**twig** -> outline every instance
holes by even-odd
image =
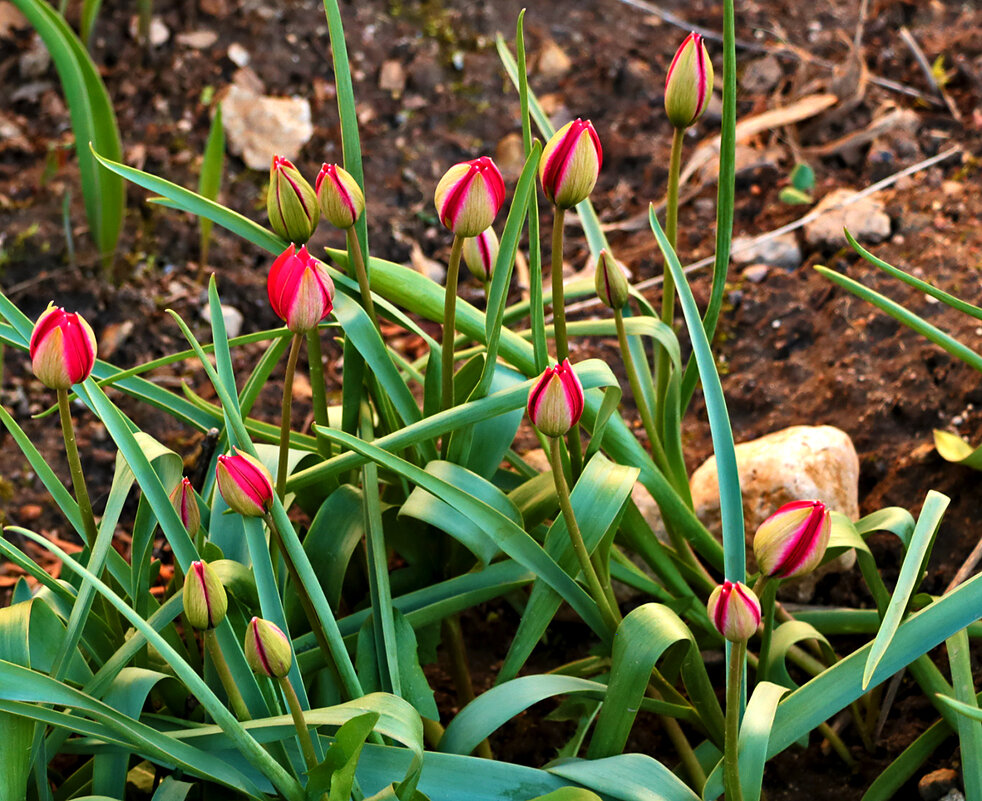
[[[944,591],[945,596],[967,579],[982,558],[982,537],[977,543]]]
[[[901,26],[900,35],[905,44],[912,53],[928,81],[948,109],[954,119],[961,122],[961,115],[950,96],[936,78],[934,71],[926,56],[911,32],[906,26]]]
[[[731,255],[751,249],[757,245],[801,228],[824,214],[847,206],[884,189],[892,185],[902,178],[946,160],[963,151],[960,147],[954,146],[948,150],[903,169],[821,211],[815,210],[792,222],[778,228],[755,237],[746,242],[732,247]],[[601,302],[595,297],[567,306],[566,313],[573,313],[594,307]],[[683,271],[688,274],[712,265],[716,257],[710,256],[686,266]],[[635,284],[633,288],[639,291],[660,285],[662,281],[662,276],[656,276]]]

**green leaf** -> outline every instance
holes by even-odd
[[[803,193],[809,193],[813,191],[815,187],[815,176],[814,171],[807,163],[799,162],[795,164],[790,175],[790,182],[793,187]]]
[[[957,729],[959,740],[963,779],[966,801],[982,801],[982,772],[978,769],[982,762],[982,720],[962,714],[957,717]],[[969,640],[965,630],[961,630],[947,640],[947,646],[953,686],[956,699],[967,707],[978,707],[974,685]]]
[[[205,147],[199,180],[198,191],[201,196],[212,201],[217,200],[221,185],[225,156],[225,137],[222,119],[222,108],[220,102],[216,107],[210,125]],[[202,267],[207,264],[210,237],[213,223],[210,219],[202,218],[200,222],[200,259]]]
[[[624,754],[601,759],[568,761],[550,768],[550,772],[579,783],[605,796],[626,801],[694,801],[699,797],[665,766],[648,756],[640,754]]]
[[[982,446],[974,448],[967,442],[955,434],[936,429],[933,433],[935,446],[939,454],[947,461],[963,465],[976,470],[982,470]]]
[[[811,204],[814,200],[811,194],[791,186],[787,186],[782,188],[779,193],[779,200],[784,203],[790,205],[802,205]]]
[[[177,780],[172,776],[166,776],[155,791],[151,801],[185,801],[187,795],[194,786],[192,783]]]
[[[888,648],[907,609],[910,599],[920,582],[925,561],[932,544],[942,517],[950,501],[947,497],[932,490],[928,492],[903,563],[895,588],[881,626],[872,644],[863,677],[863,690],[868,687],[880,661]]]

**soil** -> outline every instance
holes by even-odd
[[[982,125],[982,13],[969,5],[875,0],[870,5],[857,52],[851,50],[860,2],[841,0],[820,4],[752,0],[738,4],[741,78],[739,118],[825,90],[842,94],[834,111],[749,139],[750,165],[738,175],[735,235],[756,235],[796,220],[810,207],[785,205],[778,197],[797,158],[808,159],[817,174],[816,199],[839,187],[862,188],[955,144],[965,154],[901,180],[877,194],[893,222],[889,237],[873,248],[880,257],[976,303],[982,303],[978,277],[982,204],[975,161]],[[733,265],[716,347],[734,430],[739,442],[794,424],[833,424],[851,434],[861,458],[860,499],[863,513],[898,504],[916,513],[928,488],[952,497],[923,589],[942,593],[979,538],[973,525],[982,513],[975,472],[944,462],[932,448],[932,428],[956,431],[974,443],[982,440],[982,380],[973,370],[810,269],[824,263],[888,295],[974,348],[982,327],[893,280],[846,249],[812,248],[798,232],[804,263],[790,271],[775,266],[756,284]],[[39,48],[29,28],[0,24],[0,286],[27,314],[35,318],[51,299],[85,314],[100,336],[100,356],[125,367],[183,348],[182,337],[164,310],[173,307],[201,334],[206,296],[197,280],[198,230],[193,219],[146,203],[146,193],[132,185],[112,283],[103,279],[86,227],[68,115],[54,68],[31,60]],[[364,148],[372,253],[398,262],[446,261],[450,241],[434,219],[431,191],[448,164],[485,152],[495,155],[510,185],[518,176],[513,153],[519,106],[494,50],[496,32],[512,40],[518,0],[364,0],[343,6]],[[271,95],[302,95],[311,101],[315,133],[296,163],[307,176],[342,156],[326,26],[319,3],[194,0],[155,6],[170,39],[149,51],[131,36],[130,6],[104,5],[91,47],[116,108],[127,162],[183,185],[196,186],[213,95],[232,82],[240,68],[228,55],[233,44],[249,53],[249,66]],[[684,32],[639,4],[577,0],[529,8],[526,25],[534,89],[553,118],[590,117],[604,142],[604,167],[593,199],[615,251],[639,281],[661,274],[661,261],[643,219],[649,202],[664,196],[671,131],[662,111],[663,74]],[[926,700],[906,679],[873,755],[864,754],[848,724],[841,733],[861,765],[850,773],[814,739],[806,750],[791,749],[770,765],[766,786],[769,798],[859,798],[874,776],[936,717]],[[244,313],[243,334],[278,324],[265,299],[266,254],[216,229],[209,259],[225,302]],[[63,520],[10,438],[4,436],[0,509],[6,521],[71,541]],[[54,398],[33,380],[24,355],[7,350],[1,400],[67,482],[59,430],[51,418],[34,419]],[[501,757],[542,765],[570,732],[531,713],[509,724],[491,743]],[[713,253],[715,182],[694,177],[680,214],[680,256],[689,263]],[[492,667],[474,679],[481,690],[504,654],[509,607],[476,609],[468,618],[473,663]],[[80,441],[97,509],[113,474],[114,451],[102,427],[77,408]],[[228,157],[221,202],[263,222],[266,175]],[[119,397],[134,421],[190,459],[201,439],[159,415]],[[814,150],[881,120],[894,108],[915,114],[916,127],[883,131],[871,141],[819,155]],[[953,112],[932,101],[932,86],[898,33],[905,25],[931,62],[941,55]],[[712,452],[704,410],[698,395],[684,429],[690,470]],[[714,32],[722,29],[720,2],[671,2],[659,7]],[[583,653],[580,631],[559,629],[540,658],[544,669]],[[856,575],[823,582],[820,597],[834,603],[870,604]],[[207,399],[212,396],[202,373],[186,363],[155,372],[155,380],[177,389],[182,379]],[[871,541],[889,586],[899,566],[900,550],[886,536]],[[686,155],[718,130],[718,108],[712,107],[687,140]],[[256,413],[276,419],[282,372],[264,388]],[[568,270],[586,268],[587,249],[576,227],[569,228]],[[617,356],[614,340],[583,343],[573,357]],[[198,49],[176,42],[192,30],[217,33],[215,44]],[[634,748],[654,752],[660,743],[642,718]],[[707,300],[711,277],[705,269],[690,276],[698,300]],[[310,405],[299,385],[294,424],[308,426]],[[957,753],[946,746],[924,768],[957,766]],[[340,352],[328,350],[328,380],[338,388]],[[766,55],[759,47],[786,41],[796,57]],[[259,345],[240,350],[241,364],[254,364],[261,351]],[[468,278],[460,294],[477,301],[482,289]],[[10,589],[18,574],[0,565],[0,585]],[[323,225],[313,244],[341,244]],[[722,72],[719,42],[709,41],[718,76]],[[888,78],[915,94],[881,86],[877,77]],[[400,336],[408,351],[420,346],[415,337]],[[873,80],[857,80],[860,60]],[[913,782],[898,797],[917,797]]]

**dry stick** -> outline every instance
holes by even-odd
[[[905,44],[911,51],[924,74],[938,96],[943,102],[954,119],[960,122],[962,118],[960,113],[947,91],[938,81],[933,69],[912,33],[906,26],[901,26],[900,35]]]
[[[82,519],[88,546],[93,549],[97,536],[97,531],[90,499],[87,489],[80,461],[71,413],[67,389],[57,389],[57,397],[62,431],[76,499]]]
[[[921,161],[887,177],[846,198],[842,201],[821,211],[814,210],[794,221],[771,231],[759,235],[732,248],[731,255],[751,249],[760,244],[801,228],[826,213],[843,208],[880,191],[892,185],[902,178],[923,170],[963,152],[961,147],[955,146],[939,154]],[[686,266],[683,271],[687,275],[712,265],[716,256],[709,256]],[[566,312],[577,312],[591,308],[601,302],[595,297],[569,306]],[[656,276],[635,284],[633,288],[639,291],[660,285],[662,281],[662,276]]]

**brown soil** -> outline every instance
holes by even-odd
[[[982,328],[890,279],[848,250],[821,253],[801,241],[805,264],[789,272],[773,267],[761,284],[743,280],[735,266],[716,345],[735,434],[741,441],[796,423],[833,423],[851,434],[862,459],[860,495],[863,513],[896,503],[915,512],[931,487],[952,497],[923,589],[941,593],[978,539],[973,524],[982,513],[975,472],[943,462],[931,447],[931,430],[939,426],[982,441],[982,382],[969,368],[811,270],[822,262],[882,291],[973,347]],[[19,72],[33,35],[19,27],[0,35],[0,104],[3,120],[25,134],[0,139],[0,277],[4,291],[33,317],[52,299],[84,313],[101,336],[100,354],[127,367],[184,347],[179,332],[163,310],[174,307],[201,332],[205,293],[195,281],[198,233],[193,219],[145,203],[146,192],[130,186],[126,222],[116,261],[118,288],[98,280],[98,260],[87,237],[69,120],[53,66],[28,79]],[[496,149],[510,183],[517,177],[501,142],[519,131],[517,104],[494,50],[495,33],[511,38],[519,1],[368,0],[343,6],[362,128],[373,254],[408,263],[415,243],[428,258],[445,260],[450,243],[432,215],[431,191],[449,163]],[[106,5],[96,28],[93,51],[117,110],[127,161],[185,186],[195,186],[209,118],[206,96],[230,84],[237,69],[227,52],[233,42],[244,47],[269,94],[309,97],[316,129],[297,164],[311,177],[323,161],[341,159],[327,30],[319,3],[204,0],[156,5],[171,40],[148,53],[129,35],[129,10]],[[961,6],[880,0],[871,3],[860,50],[868,70],[929,95],[931,88],[897,32],[906,24],[930,60],[944,53],[951,76],[947,88],[961,117],[873,83],[847,113],[760,135],[748,143],[762,153],[777,147],[780,155],[738,176],[736,235],[761,233],[794,220],[809,208],[785,206],[777,197],[793,164],[792,149],[827,143],[866,126],[890,104],[917,112],[919,126],[827,157],[812,157],[819,197],[842,185],[860,188],[953,144],[978,153],[982,117],[982,13]],[[553,40],[572,63],[552,77],[533,61],[532,86],[552,114],[591,117],[605,145],[605,165],[593,200],[605,224],[637,219],[664,194],[670,132],[662,110],[662,76],[682,31],[626,3],[574,1],[530,8],[526,34],[531,55]],[[974,159],[955,158],[881,192],[894,229],[877,254],[978,304],[979,234],[975,223],[982,210]],[[783,58],[775,86],[739,92],[741,118],[812,92],[842,89],[859,2],[805,4],[773,0],[739,3],[738,37],[745,42],[784,40],[837,68]],[[818,746],[786,752],[768,771],[768,797],[858,798],[871,779],[936,716],[907,680],[874,755],[863,755],[849,727],[842,733],[862,763],[840,788],[847,771]],[[264,296],[267,256],[218,229],[211,256],[224,301],[245,313],[244,333],[277,324]],[[68,538],[63,520],[9,438],[3,438],[2,511],[7,521]],[[54,420],[31,419],[54,399],[34,382],[22,354],[6,353],[2,400],[67,480]],[[562,741],[563,725],[521,718],[494,739],[499,755],[540,765]],[[715,186],[710,180],[682,207],[680,251],[684,262],[712,253]],[[97,508],[108,487],[115,457],[109,439],[90,415],[80,410],[80,439]],[[229,157],[221,200],[233,208],[263,221],[264,175]],[[659,274],[662,266],[647,226],[614,226],[608,235],[639,281]],[[504,654],[509,609],[472,613],[474,663],[493,665]],[[181,453],[191,454],[198,439],[156,413],[120,399],[127,414]],[[699,397],[684,429],[691,468],[712,450]],[[719,2],[662,3],[693,24],[721,30]],[[821,587],[830,601],[869,604],[855,576]],[[581,653],[577,633],[558,631],[543,669]],[[179,365],[156,376],[172,388],[182,379],[210,398],[203,374]],[[887,538],[873,540],[889,584],[899,565],[899,551]],[[395,61],[406,77],[404,92],[379,89],[380,67]],[[195,30],[215,31],[218,42],[199,51],[176,43],[175,36]],[[272,380],[257,409],[273,420],[282,388]],[[68,192],[76,263],[69,262],[61,203]],[[585,267],[586,245],[574,234],[566,257],[574,271]],[[688,142],[686,154],[719,126],[711,110]],[[710,276],[705,271],[692,276],[697,299],[708,298]],[[613,342],[586,344],[580,354],[615,354]],[[927,768],[957,764],[950,747],[939,752]],[[302,396],[295,407],[295,425],[306,425],[310,406]],[[645,734],[632,747],[655,750],[658,739]],[[314,244],[339,244],[323,225]],[[740,50],[741,71],[762,54]],[[259,348],[243,348],[242,364],[254,364]],[[466,283],[462,295],[480,298],[480,287]],[[16,576],[0,568],[0,580],[9,588]],[[720,45],[710,43],[720,73]],[[340,368],[328,373],[336,387]]]

